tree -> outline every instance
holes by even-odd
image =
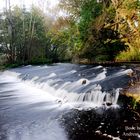
[[[33,6],[31,11],[26,11],[26,9],[22,9],[18,7],[15,7],[14,9],[9,12],[10,11],[8,11],[1,13],[1,23],[0,28],[2,32],[0,35],[1,35],[1,48],[6,55],[9,63],[26,63],[38,61],[45,61],[46,57],[45,51],[47,46],[46,47],[47,41],[47,33],[49,29],[45,15],[38,9],[34,7]],[[12,19],[12,29],[10,28],[9,30],[9,23]],[[9,13],[11,17],[9,22]]]
[[[115,9],[116,13],[116,18],[115,16],[117,23],[117,29],[120,34],[121,34],[121,38],[125,43],[125,44],[129,46],[126,50],[122,51],[121,54],[118,55],[117,60],[129,60],[127,61],[134,60],[140,60],[140,43],[139,39],[140,35],[139,24],[140,20],[139,16],[140,6],[140,2],[137,0],[123,0],[125,1],[112,0],[112,3]]]

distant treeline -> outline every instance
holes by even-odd
[[[2,56],[2,58],[5,58],[7,63],[29,64],[30,63],[44,63],[54,61],[58,61],[58,50],[57,46],[54,45],[52,41],[50,29],[52,25],[53,19],[47,15],[43,14],[41,10],[35,7],[34,7],[29,11],[26,10],[18,7],[14,7],[11,11],[11,9],[6,10],[0,14],[0,52]]]
[[[34,6],[29,10],[23,7],[5,8],[0,14],[0,54],[2,59],[4,63],[9,63],[11,64],[16,63],[20,64],[39,63],[57,62],[64,61],[78,60],[82,58],[87,59],[91,61],[97,62],[106,61],[139,61],[140,59],[140,15],[140,0],[73,0],[61,0],[58,6],[56,9],[62,12],[61,16],[57,14],[57,18],[53,17],[48,14],[43,12],[41,9]]]

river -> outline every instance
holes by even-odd
[[[134,113],[122,106],[122,101],[119,96],[121,89],[128,86],[130,79],[130,74],[134,71],[126,66],[114,67],[108,67],[87,65],[83,65],[64,63],[56,63],[58,64],[35,66],[29,65],[11,69],[0,73],[0,139],[4,140],[72,140],[115,139],[124,139],[131,138],[139,139],[139,134],[136,133],[136,136],[124,136],[125,127],[131,125],[130,121],[134,126],[138,124],[137,117]]]

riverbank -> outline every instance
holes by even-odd
[[[132,65],[131,66],[133,70],[133,73],[129,75],[131,78],[130,82],[129,82],[128,86],[121,91],[119,99],[121,103],[122,101],[123,103],[124,108],[128,109],[137,114],[137,117],[138,115],[140,119],[140,65],[138,64],[134,64]],[[129,66],[130,68],[130,65]]]
[[[0,69],[13,68],[24,65],[24,66],[29,65],[41,65],[46,64],[61,63],[70,63],[77,64],[90,65],[99,66],[97,65],[108,66],[106,67],[111,66],[124,66],[124,65],[128,66],[132,66],[139,67],[140,70],[140,61],[103,61],[99,62],[91,61],[87,59],[82,59],[77,61],[72,61],[68,60],[59,62],[54,62],[50,60],[46,61],[38,61],[27,63],[17,63],[9,64],[11,63],[7,64],[0,64]]]
[[[33,65],[35,66],[40,65],[50,65],[56,63],[71,63],[71,61],[69,60],[64,60],[60,62],[57,62],[56,60],[56,62],[52,60],[46,60],[44,61],[36,61],[21,63],[9,63],[1,64],[0,62],[0,70],[4,70],[12,68],[21,67],[19,66]]]
[[[0,64],[0,70],[2,70],[2,71],[7,69],[14,68],[22,66],[31,65],[43,65],[48,64],[48,65],[53,63],[51,61],[47,61],[45,62],[38,62],[24,63],[20,63],[6,64]]]
[[[91,65],[95,65],[110,66],[120,66],[124,65],[128,66],[131,65],[135,65],[140,66],[140,61],[101,61],[99,62],[93,61],[86,59],[82,59],[78,61],[73,61],[73,63],[80,64]]]

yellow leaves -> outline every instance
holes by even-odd
[[[121,0],[111,0],[112,3],[116,10],[118,8],[121,2]]]
[[[118,1],[120,0],[112,0],[112,2],[115,8],[116,7],[117,7],[116,10],[116,16],[119,20],[123,20],[121,19],[125,20],[125,23],[126,21],[131,31],[132,30],[133,32],[137,32],[137,30],[134,23],[134,20],[138,20],[138,13],[139,9],[137,9],[136,0],[125,0],[119,3],[121,4],[118,6],[116,5],[118,5]],[[133,5],[133,9],[132,6],[130,9],[130,5],[131,6]]]
[[[121,35],[121,40],[125,42],[125,46],[126,44],[128,47],[128,48],[119,54],[116,58],[118,60],[123,60],[127,61],[136,60],[140,60],[140,40],[139,42],[140,35],[139,24],[136,25],[135,23],[137,22],[138,24],[140,21],[140,20],[138,16],[138,10],[139,12],[137,0],[124,0],[118,8],[117,6],[116,12],[116,16],[120,22],[122,19],[122,21],[124,21],[119,23],[118,30]]]

